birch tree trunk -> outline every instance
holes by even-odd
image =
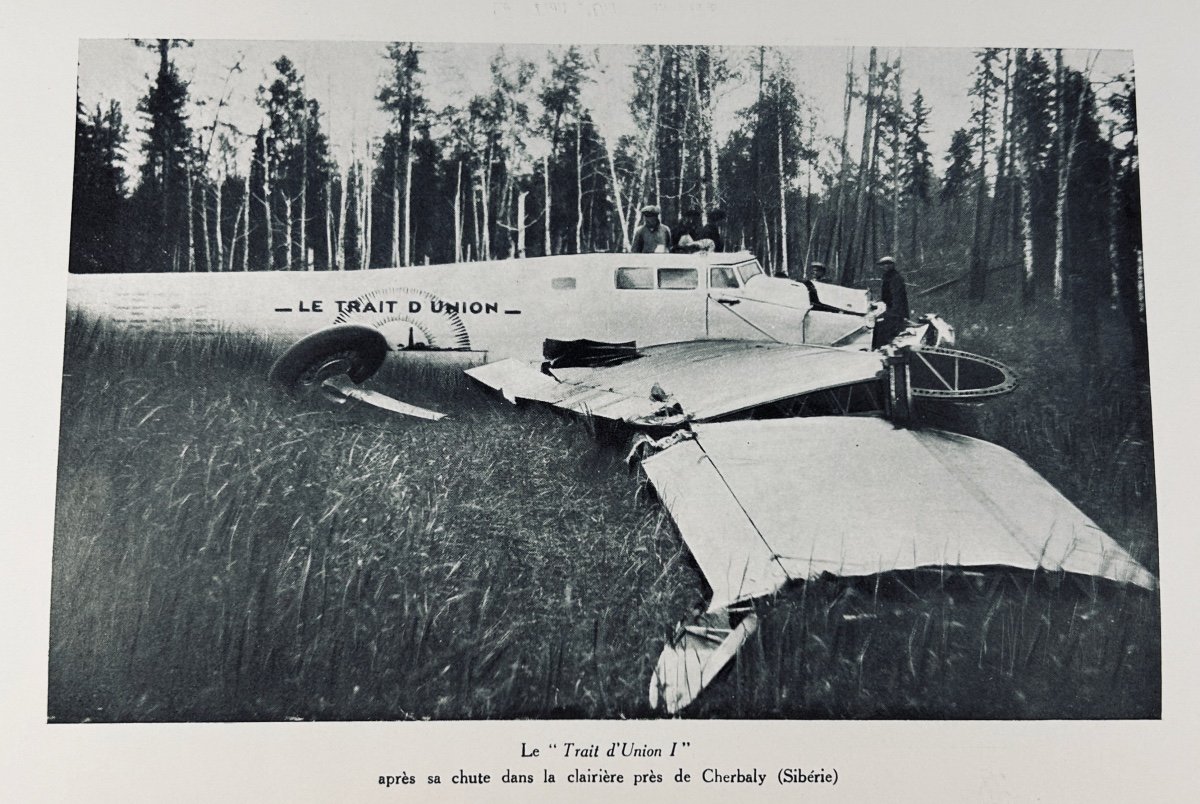
[[[215,218],[214,237],[215,243],[214,270],[219,271],[224,270],[224,247],[222,229],[222,193],[223,177],[218,174],[214,196]]]
[[[549,168],[549,155],[547,152],[543,157],[544,201],[544,231],[543,256],[550,256],[552,252],[551,211],[551,198]]]
[[[489,208],[490,202],[492,145],[489,141],[486,153],[486,159],[483,172],[480,196],[482,233],[480,247],[481,258],[485,261],[491,260],[491,241],[490,212]]]
[[[292,197],[285,192],[283,195],[285,210],[285,234],[286,254],[284,270],[293,270],[294,266],[294,243]]]
[[[789,267],[788,244],[787,210],[784,168],[784,161],[782,128],[780,117],[777,111],[776,121],[777,137],[777,162],[779,177],[779,185],[780,223],[779,227],[781,250],[781,262],[777,273],[781,276],[787,276],[791,273]]]
[[[227,263],[223,270],[230,272],[235,271],[236,252],[237,254],[238,233],[242,218],[243,210],[247,205],[247,199],[243,196],[235,213],[233,223],[233,229],[229,244]]]
[[[312,269],[308,259],[307,242],[307,185],[308,181],[307,158],[307,120],[302,127],[302,155],[300,201],[299,222],[299,253],[302,271]]]
[[[332,200],[332,174],[328,173],[326,178],[325,195],[325,250],[326,270],[334,270],[335,266],[334,253],[334,234]]]
[[[392,158],[392,236],[390,254],[390,262],[392,266],[400,266],[400,237],[401,217],[400,194],[400,158],[393,147]]]
[[[335,239],[335,265],[337,270],[346,270],[345,257],[346,219],[348,208],[348,197],[350,168],[348,166],[346,170],[340,177],[341,182],[339,198],[339,203]]]
[[[521,190],[518,195],[514,224],[516,228],[516,237],[517,239],[516,256],[523,259],[526,255],[526,230],[525,219],[526,199],[529,192],[525,190]]]
[[[198,199],[201,209],[201,244],[203,251],[202,270],[206,272],[212,272],[212,249],[208,198],[209,192],[206,181],[202,181],[199,186]]]
[[[460,158],[457,163],[456,180],[456,184],[453,209],[454,223],[454,247],[453,251],[455,263],[462,262],[462,227],[461,204],[462,170],[463,166]]]
[[[185,169],[186,187],[187,225],[188,241],[187,272],[195,272],[195,247],[193,193],[193,183],[192,170],[190,164]]]
[[[264,136],[263,181],[263,191],[262,200],[264,211],[264,218],[267,253],[267,270],[275,270],[277,265],[275,256],[273,234],[274,225],[272,213],[270,171],[269,141]]]
[[[242,204],[243,223],[242,270],[244,272],[248,271],[250,238],[249,234],[251,194],[250,179],[250,171],[247,170],[244,180],[244,184]]]
[[[575,254],[582,254],[582,233],[583,223],[582,200],[582,171],[581,162],[582,120],[577,120],[576,125],[576,209]]]
[[[411,193],[413,161],[411,143],[406,147],[405,162],[404,187],[404,241],[403,266],[411,265],[412,248],[411,243]]]
[[[627,222],[622,202],[621,191],[615,168],[615,159],[612,148],[606,141],[604,145],[607,158],[614,201],[615,206],[620,217],[620,226],[622,237],[622,247],[624,252],[629,252],[631,248],[631,236],[627,228]]]
[[[901,155],[901,121],[904,113],[903,102],[901,71],[901,60],[898,56],[896,64],[896,79],[895,84],[896,112],[893,116],[892,191],[892,223],[890,241],[888,251],[894,256],[898,254],[901,210],[900,177]]]
[[[1059,171],[1060,175],[1056,198],[1056,242],[1054,286],[1056,300],[1062,299],[1063,292],[1066,238],[1071,234],[1066,231],[1065,219],[1068,203],[1068,188],[1077,141],[1078,130],[1082,120],[1091,72],[1094,62],[1089,60],[1085,73],[1081,78],[1080,88],[1076,101],[1076,109],[1069,129],[1066,133],[1065,148],[1065,157],[1060,155]],[[1056,58],[1061,65],[1061,51],[1057,52]],[[1064,92],[1066,74],[1063,74]],[[1061,101],[1065,104],[1065,97]],[[1065,115],[1065,105],[1063,109]]]
[[[699,191],[698,204],[704,222],[707,221],[707,208],[708,204],[706,167],[705,162],[710,151],[709,144],[712,138],[711,123],[706,114],[707,108],[703,101],[700,74],[699,46],[693,46],[692,50],[693,74],[693,90],[695,102],[697,107],[698,125],[705,148],[697,148],[697,161],[699,180]]]

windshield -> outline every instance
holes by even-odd
[[[735,266],[744,286],[751,278],[763,272],[757,260],[751,260]]]

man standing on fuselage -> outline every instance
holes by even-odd
[[[668,227],[660,223],[659,217],[660,211],[658,206],[648,205],[641,209],[643,217],[643,225],[636,230],[633,240],[631,249],[632,253],[664,253],[669,251],[672,244],[671,233]]]

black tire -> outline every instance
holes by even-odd
[[[301,394],[317,386],[330,375],[347,374],[354,383],[361,383],[377,372],[386,358],[389,348],[383,334],[373,327],[357,324],[344,324],[330,327],[311,334],[295,343],[275,361],[268,375],[270,382],[292,395]]]

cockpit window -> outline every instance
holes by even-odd
[[[623,267],[616,270],[616,289],[653,289],[655,279],[653,269],[648,267]]]
[[[738,265],[737,270],[743,284],[747,283],[749,279],[763,272],[757,260],[752,260]]]
[[[710,269],[710,287],[715,288],[738,288],[738,282],[734,271],[731,266],[715,266]]]
[[[659,268],[658,273],[658,285],[660,289],[685,290],[696,289],[698,285],[698,270],[693,268]]]

